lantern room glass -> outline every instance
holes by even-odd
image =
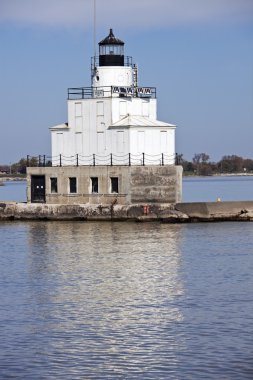
[[[99,48],[99,54],[102,55],[124,55],[124,46],[122,45],[101,45]]]

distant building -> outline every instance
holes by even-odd
[[[156,87],[139,87],[137,66],[132,62],[132,57],[124,57],[124,42],[114,36],[111,28],[109,35],[99,43],[99,57],[93,57],[91,67],[91,87],[72,88],[68,89],[68,122],[51,128],[52,154],[52,167],[28,168],[28,202],[64,203],[102,203],[109,204],[117,198],[118,204],[129,204],[137,202],[175,203],[181,200],[182,167],[175,165],[175,125],[157,120],[157,110]]]

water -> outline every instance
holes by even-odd
[[[222,201],[245,200],[253,200],[253,176],[228,176],[224,177],[183,177],[183,201],[186,202],[211,201],[216,201],[219,197]],[[5,186],[0,186],[0,201],[3,200],[25,202],[26,200],[26,181],[19,181],[15,182],[11,181],[9,182],[5,182]]]
[[[26,181],[6,181],[5,183],[4,181],[4,186],[0,186],[0,201],[10,201],[25,202],[26,200]]]
[[[219,176],[215,177],[183,177],[183,202],[201,202],[203,201],[214,202],[219,198],[223,201],[249,200],[253,200],[253,176]]]
[[[0,230],[0,379],[59,379],[63,380],[102,379],[253,379],[253,251],[253,223],[228,223],[176,225],[153,223],[140,224],[132,223],[42,222],[1,222]]]
[[[209,223],[174,225],[154,223],[138,224],[134,223],[62,222],[0,222],[0,379],[56,380],[111,379],[170,379],[174,380],[231,379],[253,379],[253,223]],[[219,196],[224,200],[237,199],[252,199],[251,193],[253,177],[220,177],[216,178],[185,178],[183,184],[185,201],[214,200]],[[0,200],[25,201],[25,182],[9,182],[0,189]]]

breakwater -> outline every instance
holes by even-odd
[[[133,221],[142,222],[155,221],[173,223],[206,222],[229,221],[253,221],[253,201],[236,201],[234,202],[197,202],[189,203],[167,204],[160,205],[154,204],[139,204],[127,206],[123,205],[102,205],[80,204],[76,205],[60,204],[25,203],[9,202],[0,202],[0,220],[73,220],[94,221],[98,220],[111,221]]]

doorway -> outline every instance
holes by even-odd
[[[45,194],[45,176],[43,175],[32,175],[31,178],[31,202],[34,203],[45,203],[46,199]]]

